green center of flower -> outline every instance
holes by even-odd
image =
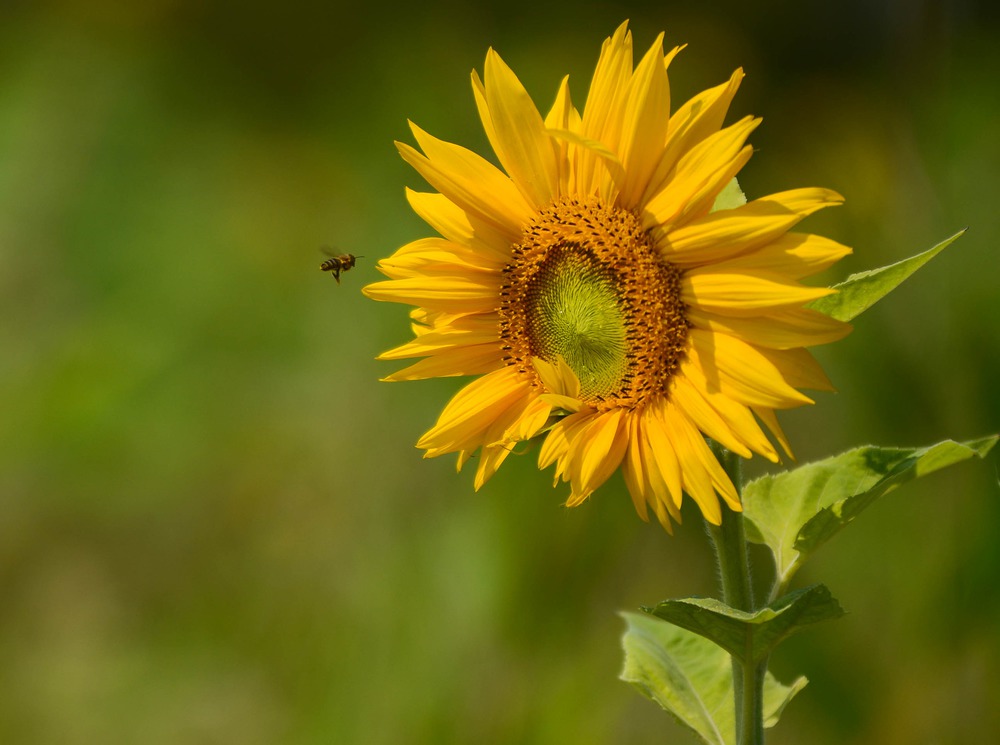
[[[680,294],[680,270],[662,259],[634,214],[618,207],[606,207],[597,197],[588,199],[560,198],[544,209],[524,231],[521,242],[513,247],[511,263],[505,268],[499,316],[506,361],[537,381],[530,359],[536,356],[553,363],[561,356],[581,381],[581,399],[600,409],[640,406],[647,396],[665,392],[681,360],[688,327]]]
[[[580,380],[583,395],[593,395],[614,390],[624,378],[628,368],[626,316],[617,293],[616,276],[583,247],[568,244],[553,248],[539,267],[527,295],[527,315],[529,336],[535,342],[536,354],[551,362],[561,355]]]

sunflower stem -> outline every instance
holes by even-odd
[[[719,566],[723,600],[729,607],[753,613],[755,605],[743,518],[742,513],[725,510],[721,525],[707,523],[714,545]],[[736,740],[738,745],[763,745],[763,686],[767,660],[762,660],[755,665],[752,661],[752,650],[747,648],[743,662],[734,657],[732,659],[736,724]],[[742,471],[740,457],[713,442],[713,450],[738,492],[742,493]]]

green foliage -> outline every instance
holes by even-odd
[[[845,281],[833,286],[839,291],[835,294],[826,296],[811,303],[810,307],[836,319],[843,321],[849,321],[868,309],[897,287],[910,276],[965,233],[964,229],[927,251],[891,265],[850,275]]]
[[[668,600],[645,610],[659,620],[635,614],[624,614],[629,626],[623,641],[626,657],[622,679],[632,684],[711,745],[735,742],[733,665],[762,667],[780,642],[809,625],[843,616],[843,610],[824,585],[813,585],[779,597],[755,612],[739,611],[712,597]],[[998,435],[963,443],[946,441],[921,449],[864,447],[784,473],[759,479],[745,486],[743,496],[747,538],[769,546],[774,556],[777,575],[771,597],[780,596],[796,570],[808,556],[877,499],[906,482],[976,456],[984,457],[997,442]],[[774,724],[786,704],[807,682],[802,677],[786,688],[767,673],[764,686],[764,714],[766,727]]]
[[[780,584],[784,588],[805,559],[873,502],[908,481],[973,457],[984,457],[997,442],[997,435],[963,443],[948,440],[929,447],[914,449],[884,448],[872,446],[861,447],[781,474],[765,476],[746,485],[743,496],[747,535],[751,541],[767,545],[773,554]]]
[[[700,635],[645,614],[623,613],[628,627],[623,639],[625,662],[621,678],[666,710],[710,745],[730,745],[735,743],[732,667],[729,656],[722,648]],[[774,726],[786,704],[808,683],[805,677],[799,677],[788,686],[783,685],[768,673],[764,683],[764,704],[765,726]]]
[[[712,212],[720,210],[737,208],[747,203],[746,197],[739,184],[737,178],[733,178],[717,196],[711,210]]]
[[[779,643],[806,626],[843,616],[843,610],[824,585],[814,585],[782,597],[763,609],[750,613],[734,609],[714,598],[693,598],[664,601],[648,611],[660,618],[710,639],[744,664],[755,664],[767,658]]]

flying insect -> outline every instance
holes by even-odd
[[[332,256],[320,264],[320,270],[331,272],[339,285],[340,282],[340,274],[349,270],[354,267],[357,259],[364,257],[351,254],[343,254],[336,256]]]

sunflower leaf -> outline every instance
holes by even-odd
[[[722,190],[716,198],[710,211],[711,213],[719,210],[732,209],[739,207],[746,204],[747,200],[735,176]]]
[[[743,663],[756,664],[764,660],[779,643],[792,634],[811,624],[840,617],[844,611],[823,585],[813,585],[781,597],[766,607],[752,613],[734,609],[713,598],[693,598],[664,601],[648,611],[664,620],[710,639]]]
[[[735,745],[732,669],[729,655],[723,649],[704,637],[646,614],[622,613],[628,626],[623,639],[625,661],[621,679],[629,683],[672,715],[710,745]],[[782,685],[768,672],[764,686],[765,727],[773,727],[787,703],[808,683],[805,677],[799,677],[788,686]]]
[[[973,457],[983,458],[997,442],[998,435],[961,443],[947,440],[925,448],[908,449],[865,446],[783,473],[765,476],[746,485],[743,496],[748,539],[767,545],[773,553],[780,583],[784,587],[801,564],[824,543],[876,500],[908,481]]]
[[[833,287],[839,292],[815,300],[807,306],[840,321],[849,321],[868,309],[898,286],[916,271],[964,234],[965,228],[927,251],[887,266],[850,275],[846,280]]]

